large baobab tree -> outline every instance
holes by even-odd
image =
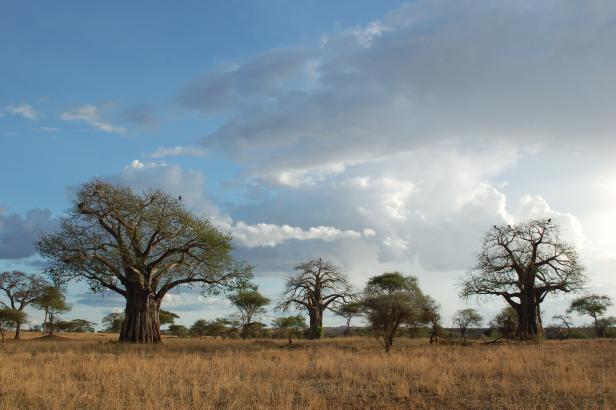
[[[473,295],[501,296],[517,312],[518,320],[516,337],[523,340],[542,340],[543,332],[540,313],[540,305],[548,295],[558,292],[571,292],[581,289],[585,278],[574,248],[560,239],[558,227],[549,219],[536,219],[517,225],[494,226],[486,235],[481,249],[478,255],[478,262],[475,268],[463,278],[461,295],[468,298]]]
[[[159,312],[162,300],[169,291],[178,286],[200,284],[207,293],[245,286],[251,272],[248,268],[235,262],[231,255],[231,237],[221,232],[206,219],[199,218],[188,211],[180,199],[157,190],[137,194],[129,188],[98,181],[81,186],[57,233],[43,235],[39,243],[40,253],[51,260],[50,275],[60,280],[85,280],[95,292],[110,291],[118,293],[126,299],[125,317],[120,334],[120,342],[156,343],[161,341]]]
[[[309,330],[308,335],[310,339],[317,339],[322,336],[323,316],[325,310],[334,308],[339,304],[352,300],[354,296],[347,275],[340,271],[338,267],[327,261],[320,258],[297,265],[295,269],[296,273],[287,279],[284,293],[279,308],[286,310],[292,307],[307,311],[309,318]]]
[[[8,271],[0,273],[0,289],[4,294],[5,301],[0,299],[0,307],[4,307],[16,310],[22,312],[29,305],[37,301],[42,295],[45,289],[49,284],[41,278],[35,275],[29,274],[19,271]],[[15,322],[15,339],[20,339],[21,321]]]

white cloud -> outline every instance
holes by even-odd
[[[105,132],[112,133],[124,134],[127,132],[125,128],[116,126],[102,119],[102,111],[100,107],[93,105],[84,105],[65,112],[61,114],[61,119],[68,121],[82,121],[87,123],[97,129]]]
[[[38,111],[34,109],[31,105],[27,104],[18,104],[16,105],[8,105],[3,109],[9,114],[23,117],[23,118],[28,120],[37,121],[45,116]]]
[[[185,156],[200,157],[204,157],[206,154],[205,150],[199,148],[188,146],[176,146],[174,147],[161,147],[151,153],[147,154],[148,157],[155,158],[161,158],[173,156]]]

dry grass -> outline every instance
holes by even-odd
[[[166,340],[165,344],[157,346],[120,345],[109,341],[113,335],[91,335],[84,341],[35,341],[9,342],[0,347],[0,409],[26,408],[49,409],[98,408],[103,409],[138,408],[143,409],[180,408],[304,408],[319,409],[360,408],[426,408],[511,409],[616,408],[616,343],[609,341],[581,341],[547,342],[542,345],[519,345],[429,346],[426,341],[399,339],[389,355],[382,352],[374,340],[367,338],[336,339],[313,342],[298,342],[292,349],[277,341]]]

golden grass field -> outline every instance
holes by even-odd
[[[0,409],[178,409],[189,408],[212,409],[268,409],[272,408],[343,409],[376,408],[557,409],[616,409],[616,342],[610,340],[548,341],[540,345],[481,345],[464,346],[448,345],[430,346],[426,340],[397,339],[391,354],[385,354],[374,339],[357,337],[295,342],[291,349],[283,341],[259,340],[166,339],[164,344],[155,346],[121,345],[112,341],[117,335],[66,335],[79,341],[9,341],[0,347]]]

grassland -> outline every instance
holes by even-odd
[[[172,408],[235,409],[298,408],[321,409],[390,408],[547,409],[585,408],[616,408],[616,344],[612,341],[550,341],[540,345],[515,345],[431,346],[424,340],[399,339],[389,355],[385,354],[373,339],[357,337],[298,342],[289,348],[283,341],[261,340],[254,341],[198,339],[166,339],[164,344],[155,346],[120,345],[111,341],[112,336],[90,335],[75,341],[12,341],[0,346],[0,409],[28,408],[37,409],[123,409],[128,408],[153,409]]]

